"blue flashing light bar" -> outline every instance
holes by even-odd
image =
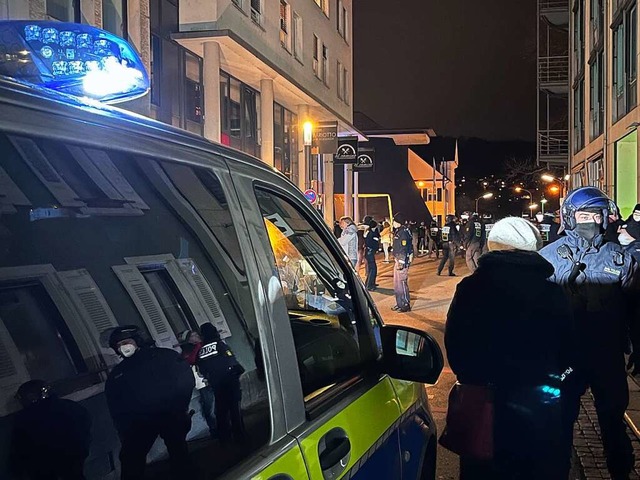
[[[0,21],[0,74],[17,80],[78,97],[86,97],[106,103],[116,103],[134,99],[146,94],[150,87],[149,77],[139,56],[126,41],[110,33],[88,25],[50,21]]]

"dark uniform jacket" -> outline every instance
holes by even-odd
[[[105,393],[112,418],[117,429],[123,431],[140,419],[146,419],[166,412],[173,413],[187,412],[188,407],[195,384],[194,375],[189,365],[176,351],[165,348],[148,347],[141,348],[131,357],[123,359],[110,373],[105,386]]]
[[[378,227],[373,228],[369,228],[365,235],[365,245],[368,250],[372,250],[373,252],[377,252],[379,248],[380,244],[380,231]]]
[[[226,383],[231,377],[238,377],[244,372],[244,368],[240,365],[232,351],[222,339],[204,344],[198,354],[198,358],[197,363],[199,371],[205,376],[209,385],[215,388]]]
[[[402,264],[408,265],[409,261],[409,256],[413,254],[413,246],[412,244],[413,236],[410,229],[404,225],[394,230],[393,251],[394,258]]]
[[[455,248],[461,244],[461,237],[460,233],[457,228],[457,224],[454,222],[449,222],[442,228],[441,235],[441,240],[444,248]]]
[[[562,286],[572,305],[576,324],[579,346],[585,360],[595,360],[602,351],[619,351],[627,348],[629,335],[629,321],[635,319],[631,309],[634,296],[638,295],[637,266],[631,255],[618,244],[604,241],[603,235],[596,236],[592,245],[572,231],[567,231],[567,235],[542,249],[540,253],[554,266],[555,271],[550,280]]]

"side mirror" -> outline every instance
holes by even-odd
[[[425,332],[410,327],[386,325],[382,328],[383,370],[393,378],[435,385],[444,366],[444,361],[442,351],[434,338]]]

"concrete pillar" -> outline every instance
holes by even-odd
[[[353,177],[353,205],[354,220],[357,224],[362,220],[360,212],[359,203],[359,172],[355,171]]]
[[[272,79],[262,79],[260,83],[261,119],[261,159],[270,166],[274,166],[274,91]]]
[[[352,202],[353,194],[353,169],[352,164],[344,164],[344,191],[345,195],[344,204],[344,215],[346,216],[353,217],[353,200]]]
[[[308,183],[308,167],[305,152],[307,150],[304,146],[304,141],[303,126],[306,121],[311,120],[309,117],[309,105],[298,105],[297,112],[299,129],[298,127],[298,144],[300,147],[298,166],[299,166],[298,185],[300,189],[304,191],[307,187]]]
[[[220,80],[220,48],[218,42],[209,41],[204,44],[203,74],[204,92],[204,137],[212,141],[220,142],[221,136],[221,103]]]
[[[334,218],[334,170],[333,155],[326,154],[323,155],[324,165],[324,217],[325,221],[329,226],[333,226]]]

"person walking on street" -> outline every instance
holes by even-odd
[[[344,215],[340,220],[340,226],[342,230],[340,238],[338,239],[340,244],[344,250],[353,267],[355,268],[358,260],[358,230],[352,218]]]
[[[365,241],[365,257],[367,264],[367,272],[365,286],[369,291],[375,291],[376,289],[377,266],[375,256],[379,249],[380,245],[380,233],[377,224],[373,219],[369,223],[369,228],[366,234]]]
[[[212,323],[204,323],[201,327],[201,333],[203,340],[203,344],[198,353],[197,364],[199,369],[213,389],[215,397],[215,411],[220,439],[223,444],[233,440],[240,442],[245,439],[244,427],[241,410],[241,394],[240,377],[245,371],[227,344],[222,340],[218,331]]]
[[[460,235],[455,220],[455,216],[451,215],[447,215],[446,220],[447,222],[442,229],[442,244],[443,256],[437,270],[437,275],[440,276],[447,262],[449,263],[448,268],[449,276],[455,276],[454,270],[455,266],[455,256],[457,247],[460,241]]]
[[[393,239],[393,232],[389,223],[386,220],[383,224],[383,228],[380,234],[382,246],[384,254],[384,259],[383,263],[389,263],[389,249],[392,243]]]
[[[515,479],[540,480],[566,480],[570,465],[564,453],[572,448],[562,434],[561,390],[551,380],[570,369],[572,358],[572,322],[570,305],[559,286],[547,281],[554,271],[553,266],[536,252],[542,245],[542,240],[535,226],[523,218],[509,217],[497,222],[488,237],[489,252],[481,257],[475,273],[459,282],[448,313],[445,328],[445,343],[448,361],[461,387],[480,386],[490,390],[493,401],[493,460],[482,461],[466,456],[461,457],[460,478],[465,480],[474,479],[508,480]],[[502,298],[489,309],[479,311],[477,307],[498,294]]]
[[[436,221],[432,221],[428,233],[428,254],[430,258],[435,250],[436,259],[438,259],[440,255],[439,251],[441,242],[441,231]]]
[[[123,359],[109,374],[105,386],[107,404],[121,443],[120,459],[122,471],[122,480],[138,480],[144,478],[147,455],[159,435],[164,441],[170,458],[172,478],[180,479],[193,475],[186,438],[191,426],[188,408],[195,384],[192,370],[175,350],[147,345],[136,325],[117,327],[110,335],[109,345]]]
[[[566,414],[565,432],[568,438],[572,438],[573,424],[579,415],[580,399],[588,386],[594,397],[608,469],[613,480],[627,479],[634,465],[633,447],[626,431],[624,416],[629,400],[629,395],[625,365],[625,353],[629,344],[629,332],[638,331],[636,316],[631,314],[630,308],[638,294],[637,264],[623,247],[613,242],[606,242],[604,236],[610,215],[617,208],[604,192],[594,187],[582,187],[570,192],[564,200],[561,211],[566,236],[542,249],[541,253],[556,269],[550,280],[562,286],[571,303],[576,326],[577,348],[576,374],[571,389],[563,393],[563,407]],[[640,363],[637,355],[638,339],[631,337],[635,352],[630,357],[634,370]]]
[[[426,250],[426,244],[427,228],[425,222],[421,222],[418,227],[418,240],[417,255],[419,256],[424,254]]]
[[[485,235],[484,226],[478,214],[474,213],[471,217],[464,232],[465,238],[464,237],[465,251],[465,258],[467,266],[472,273],[475,271],[478,265],[478,261],[482,253],[483,246],[485,241]]]
[[[393,249],[393,253],[395,262],[394,271],[394,290],[396,301],[396,305],[392,307],[392,311],[407,312],[411,311],[410,300],[410,294],[408,284],[408,273],[410,264],[413,258],[413,253],[412,234],[410,230],[404,223],[404,216],[398,212],[393,219],[394,234]]]
[[[412,236],[412,243],[413,251],[417,257],[418,255],[419,257],[419,226],[415,221],[411,221],[410,223],[409,221],[409,228],[411,232]]]

